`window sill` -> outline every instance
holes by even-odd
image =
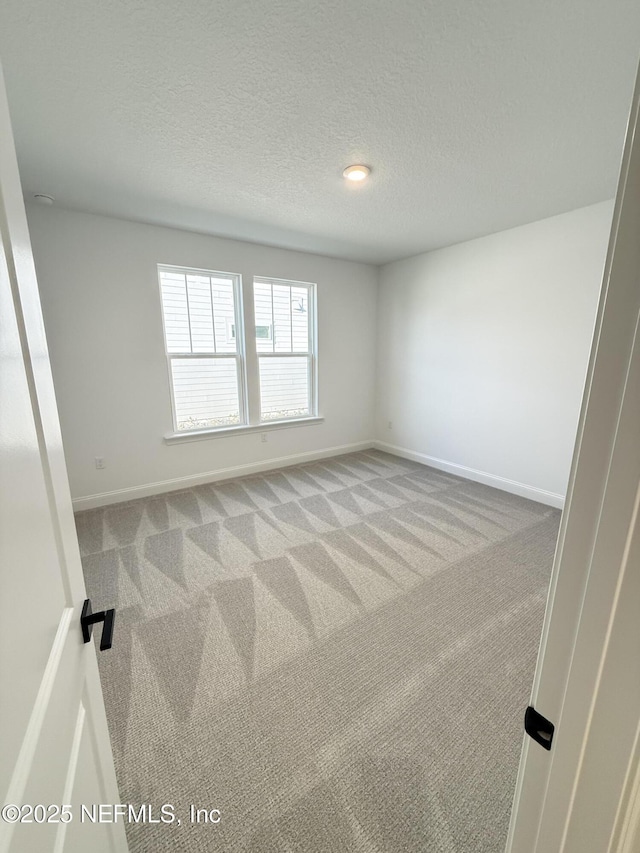
[[[164,438],[165,444],[176,444],[193,441],[256,433],[261,433],[274,430],[321,424],[325,421],[323,417],[316,416],[310,417],[276,421],[272,421],[260,424],[244,425],[224,428],[174,432],[167,434]]]

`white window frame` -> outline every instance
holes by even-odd
[[[301,357],[308,358],[309,408],[309,414],[304,416],[294,416],[277,420],[271,419],[263,419],[261,409],[259,413],[259,424],[263,426],[280,423],[292,423],[318,417],[317,344],[317,288],[315,283],[256,275],[252,278],[255,290],[255,283],[277,285],[284,285],[290,287],[303,288],[307,290],[308,321],[308,350],[301,352],[297,351],[289,352],[267,352],[257,351],[257,370],[258,400],[260,400],[260,378],[259,363],[261,358],[268,357],[278,358]],[[275,324],[272,316],[271,327],[273,344],[273,331]]]
[[[317,316],[317,287],[314,283],[248,273],[239,273],[159,263],[157,269],[162,328],[167,368],[173,430],[163,438],[167,444],[180,443],[255,432],[264,433],[272,430],[321,424],[325,419],[318,414],[318,339]],[[230,277],[233,281],[236,353],[197,352],[168,352],[161,275],[163,271],[175,273]],[[237,367],[240,424],[188,429],[178,429],[172,366],[172,360],[190,358],[235,358]],[[258,353],[255,344],[256,326],[254,312],[255,282],[264,282],[305,288],[307,292],[309,344],[309,351],[288,353]],[[259,357],[269,355],[279,357],[307,357],[309,365],[309,415],[262,421],[260,409],[260,390]],[[247,335],[254,337],[247,348]],[[273,322],[269,328],[273,339]],[[251,306],[245,305],[251,299]]]
[[[222,432],[245,428],[248,423],[248,398],[245,343],[244,314],[242,299],[242,276],[237,273],[161,264],[157,265],[164,346],[167,363],[173,425],[174,431],[173,436],[185,436],[197,434]],[[172,273],[204,275],[211,277],[219,276],[231,278],[233,283],[235,336],[236,352],[222,353],[203,351],[195,353],[191,352],[169,352],[168,348],[161,275],[163,271]],[[238,387],[239,423],[229,426],[183,429],[178,427],[174,384],[173,380],[172,361],[190,359],[235,359]],[[191,336],[190,316],[188,310],[188,287],[186,291],[189,330]]]

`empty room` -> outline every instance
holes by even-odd
[[[631,828],[640,826],[637,678],[622,677],[635,644],[622,605],[635,600],[626,566],[634,553],[634,435],[638,256],[635,244],[640,153],[634,137],[640,8],[632,2],[400,2],[5,0],[0,11],[2,239],[1,358],[2,784],[0,851],[302,853],[631,853]]]

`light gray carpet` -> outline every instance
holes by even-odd
[[[87,586],[94,608],[117,607],[114,648],[98,655],[122,802],[174,805],[182,825],[129,825],[131,853],[168,851],[258,853],[500,853],[504,847],[522,737],[522,721],[529,694],[559,519],[556,510],[374,450],[81,513],[77,522]],[[218,826],[190,825],[189,805],[220,809],[223,818]]]

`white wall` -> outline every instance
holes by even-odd
[[[28,213],[73,498],[82,498],[284,457],[369,442],[373,439],[377,270],[370,266],[94,215],[29,205]],[[160,263],[234,272],[250,279],[254,275],[316,282],[318,295],[320,414],[326,419],[323,424],[269,431],[266,445],[257,433],[167,445],[162,438],[173,430],[156,266]],[[105,457],[105,470],[95,470],[95,456]],[[135,491],[110,496],[125,499],[143,493]],[[80,506],[105,502],[103,497]],[[181,487],[179,480],[165,487]]]
[[[170,481],[164,488],[179,487],[193,478],[241,466],[368,443],[375,437],[386,446],[426,462],[559,506],[565,493],[613,206],[608,202],[388,265],[378,271],[372,266],[82,213],[27,206],[72,489],[75,500],[115,492],[92,503],[137,496],[139,487]],[[156,269],[158,263],[205,268],[318,282],[320,374],[320,411],[324,424],[270,431],[266,445],[257,433],[168,445],[163,440],[172,424]],[[105,470],[95,470],[95,456],[105,457]],[[374,421],[377,354],[377,415]]]
[[[411,453],[414,458],[559,506],[566,490],[613,208],[611,202],[606,202],[469,242],[390,264],[381,269],[379,297],[377,439],[382,442]]]

